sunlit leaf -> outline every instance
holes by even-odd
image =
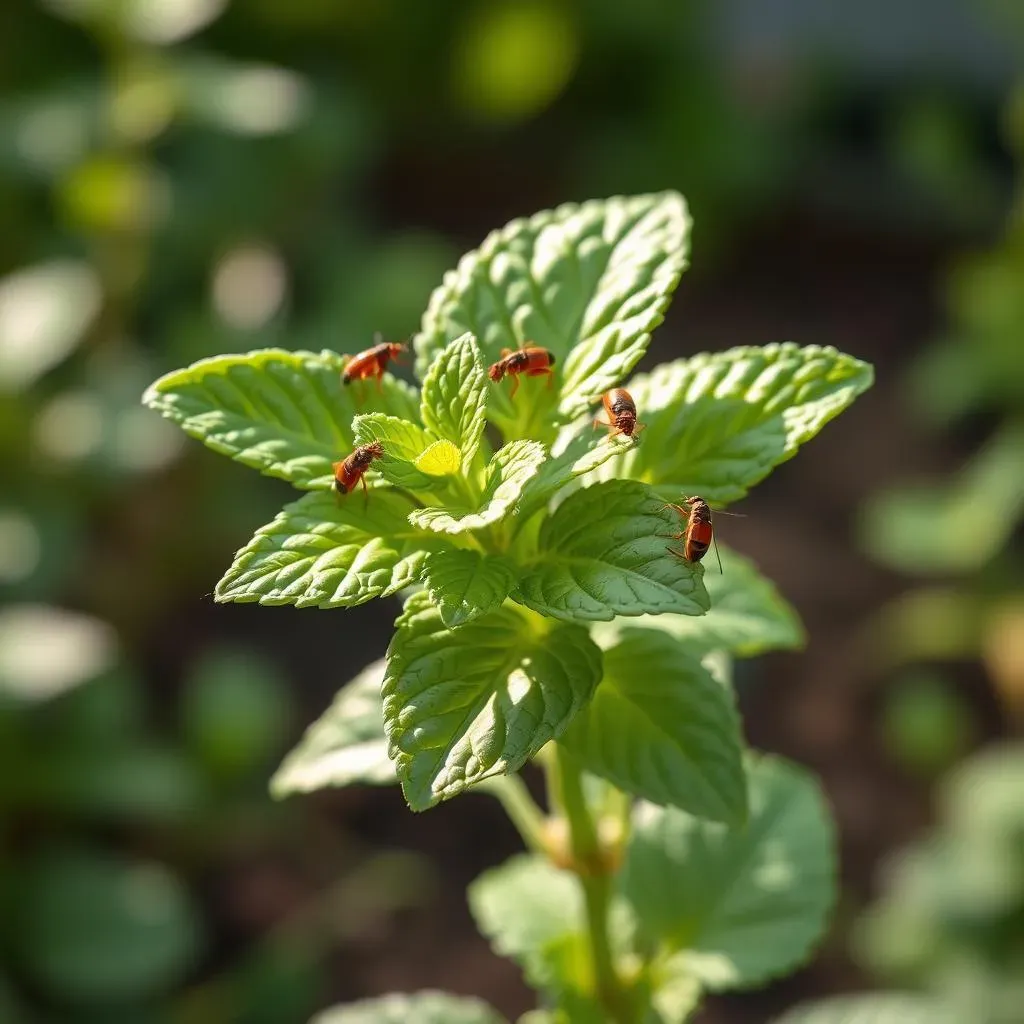
[[[530,432],[515,429],[525,416],[535,421],[550,419],[557,402],[562,416],[571,418],[586,410],[606,389],[623,379],[641,358],[685,267],[690,221],[682,196],[670,192],[566,205],[515,221],[488,236],[480,248],[467,254],[433,294],[416,341],[418,375],[423,378],[432,359],[448,341],[468,331],[475,335],[487,362],[497,361],[503,348],[516,349],[530,342],[554,353],[560,389],[533,388],[529,396],[534,408],[517,407],[504,390],[493,388],[488,415],[511,436]]]
[[[536,441],[519,440],[508,443],[494,455],[488,465],[484,494],[477,509],[459,506],[415,509],[410,515],[410,522],[422,529],[442,533],[455,534],[482,529],[501,520],[514,511],[528,481],[536,475],[545,458],[545,448]]]
[[[481,1001],[472,998],[456,996],[440,992],[425,991],[412,995],[393,994],[336,1007],[321,1012],[311,1020],[309,1024],[505,1024],[504,1018]]]
[[[294,793],[304,793],[330,787],[341,787],[357,784],[386,785],[398,782],[394,767],[388,756],[380,691],[385,669],[384,658],[367,666],[349,683],[340,690],[331,705],[307,730],[302,740],[284,760],[270,782],[271,793],[278,798]]]
[[[461,449],[465,465],[469,465],[476,454],[483,434],[488,393],[488,380],[475,339],[471,334],[466,334],[449,344],[435,358],[424,380],[421,401],[421,416],[424,424],[439,437],[449,440]]]
[[[874,992],[838,997],[800,1005],[773,1020],[773,1024],[964,1024],[962,1019],[933,999],[920,993]]]
[[[746,828],[735,829],[696,818],[677,809],[641,804],[635,813],[634,830],[623,874],[623,890],[637,912],[642,930],[668,954],[678,954],[689,970],[710,990],[751,986],[788,971],[804,961],[823,932],[834,898],[835,857],[832,825],[817,783],[809,774],[776,758],[750,759],[748,773],[750,810]]]
[[[873,382],[872,366],[830,348],[786,343],[703,354],[666,364],[632,379],[629,387],[646,428],[641,444],[599,474],[631,477],[651,484],[675,502],[682,496],[699,495],[711,502],[737,501],[776,466],[790,458]]]
[[[364,445],[374,442],[381,442],[385,455],[372,463],[373,470],[378,471],[385,479],[398,486],[414,490],[429,490],[434,483],[427,472],[419,467],[419,463],[436,441],[436,437],[417,423],[382,413],[369,413],[356,416],[353,421],[354,440],[356,445]]]
[[[189,434],[213,449],[265,474],[282,478],[303,489],[330,488],[333,484],[332,463],[348,455],[355,445],[350,425],[354,414],[380,408],[405,419],[418,416],[418,398],[413,388],[385,374],[380,395],[370,386],[360,400],[355,385],[343,387],[340,377],[346,359],[332,352],[312,353],[268,349],[242,355],[213,357],[161,377],[143,394],[144,403],[180,425]]]
[[[422,591],[409,599],[389,648],[387,672],[383,687],[385,721],[389,745],[407,801],[414,810],[422,810],[486,778],[516,771],[549,740],[557,738],[591,695],[600,675],[600,652],[582,627],[543,622],[533,615],[508,604],[453,631],[446,629],[430,596]]]
[[[423,567],[422,580],[439,610],[443,622],[449,629],[462,625],[500,606],[510,592],[515,579],[515,568],[505,558],[462,549],[443,549],[428,554]]]
[[[378,596],[388,596],[416,582],[424,554],[423,538],[406,521],[412,503],[388,488],[377,488],[366,498],[356,493],[342,497],[332,492],[309,494],[286,506],[272,522],[258,530],[251,541],[237,553],[232,565],[216,587],[216,601],[327,608],[355,606]]]
[[[525,564],[513,598],[545,615],[572,620],[609,620],[616,616],[637,616],[646,613],[672,612],[688,615],[704,615],[710,603],[702,581],[703,568],[670,554],[668,535],[679,529],[670,511],[662,509],[663,503],[649,487],[633,481],[608,481],[572,494],[541,526],[538,554],[531,562]]]

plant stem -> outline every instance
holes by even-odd
[[[520,834],[527,848],[538,854],[547,854],[545,819],[541,810],[532,798],[525,784],[517,774],[491,778],[480,784],[479,788],[485,790],[499,800],[509,818]]]
[[[611,880],[603,857],[597,828],[582,787],[582,772],[556,744],[553,757],[548,761],[549,787],[553,800],[564,816],[568,826],[573,866],[584,892],[587,936],[592,962],[595,994],[603,1005],[610,1019],[618,1024],[628,1024],[632,1016],[628,1010],[628,1000],[616,967],[609,940],[608,923],[611,900]]]

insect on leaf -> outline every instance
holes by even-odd
[[[569,620],[609,620],[618,615],[630,616],[668,612],[702,616],[710,607],[703,581],[703,567],[670,555],[668,535],[679,529],[670,511],[651,489],[635,481],[609,481],[574,493],[542,524],[537,558],[524,571],[513,594],[514,599],[546,615]]]
[[[343,387],[340,378],[345,359],[333,352],[291,352],[271,348],[240,355],[213,357],[161,377],[143,395],[143,403],[180,425],[184,431],[210,448],[270,476],[282,478],[303,489],[329,489],[333,483],[332,463],[348,456],[355,444],[350,424],[354,414],[382,408],[405,415],[417,415],[416,393],[409,385],[385,374],[380,395],[372,388],[360,400],[353,387]]]

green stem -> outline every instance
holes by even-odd
[[[549,792],[567,822],[573,866],[584,892],[587,938],[591,956],[596,997],[603,1005],[610,1019],[618,1024],[629,1024],[632,1017],[628,1009],[628,999],[617,970],[609,939],[608,925],[611,902],[611,879],[604,864],[597,827],[583,791],[581,770],[556,744],[554,754],[549,761]]]
[[[525,784],[518,774],[491,778],[480,784],[479,788],[488,792],[499,800],[508,816],[519,833],[528,849],[535,853],[547,854],[545,819],[541,810],[532,798]]]

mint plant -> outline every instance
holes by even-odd
[[[730,682],[732,659],[802,644],[797,615],[752,564],[722,546],[723,575],[668,554],[679,519],[665,504],[696,493],[721,506],[742,497],[871,384],[871,367],[829,347],[776,344],[684,358],[632,378],[686,265],[690,220],[682,197],[666,193],[560,207],[505,226],[464,257],[433,294],[414,342],[419,391],[388,375],[377,390],[342,386],[343,355],[272,350],[205,360],[156,381],[143,400],[214,450],[306,491],[243,546],[215,590],[216,600],[339,609],[397,594],[405,599],[388,652],[344,688],[271,781],[277,797],[329,786],[397,783],[416,812],[473,789],[499,798],[522,835],[528,852],[484,874],[469,889],[471,911],[498,954],[516,959],[540,998],[530,1022],[673,1022],[686,1020],[706,993],[761,984],[803,962],[822,933],[834,896],[834,850],[829,814],[814,778],[793,764],[746,750]],[[501,1020],[481,1003],[430,993],[338,1007],[317,1018],[323,1024]],[[514,400],[485,373],[503,350],[530,342],[555,355],[555,380],[524,379]],[[595,429],[591,421],[603,391],[627,381],[647,429],[640,440]],[[387,453],[368,473],[369,495],[333,493],[331,463],[373,440]],[[542,811],[517,773],[532,762],[547,776],[547,807]]]

